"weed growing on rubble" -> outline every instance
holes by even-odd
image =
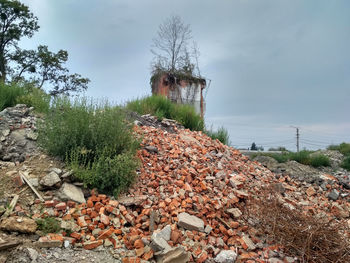
[[[272,241],[282,246],[286,252],[291,256],[296,256],[300,258],[302,262],[327,263],[335,263],[350,262],[349,238],[347,235],[350,231],[345,225],[335,221],[331,221],[307,215],[297,208],[292,210],[285,204],[280,201],[279,194],[270,188],[267,188],[262,190],[258,197],[252,197],[247,205],[245,213],[246,217],[256,220],[255,228],[257,228],[263,236],[268,237],[268,241]]]
[[[349,171],[350,171],[350,156],[348,156],[342,161],[341,166],[341,167]]]
[[[39,230],[46,234],[51,233],[56,233],[60,231],[61,230],[60,225],[60,223],[56,218],[52,217],[46,217],[44,218],[35,220],[38,226],[38,230]]]
[[[87,187],[100,189],[98,191],[117,196],[123,191],[127,190],[130,185],[134,182],[136,175],[135,171],[138,165],[136,158],[133,152],[127,152],[117,155],[111,154],[110,149],[106,147],[105,148],[97,150],[98,152],[93,162],[89,162],[83,167],[80,165],[81,161],[85,158],[81,151],[76,150],[71,156],[70,165],[74,172],[75,177],[83,181]]]
[[[43,113],[47,113],[49,110],[50,106],[51,96],[44,91],[38,88],[36,88],[32,86],[27,86],[23,95],[19,96],[15,102],[21,104],[25,104],[29,107],[34,107],[34,111],[36,112]]]
[[[338,145],[331,145],[327,147],[327,149],[332,150],[336,150],[342,153],[342,154],[346,156],[350,156],[350,143],[346,143],[344,142]]]
[[[126,106],[127,109],[138,113],[142,115],[146,114],[150,114],[154,116],[157,116],[160,120],[164,118],[173,119],[177,121],[182,124],[186,128],[191,130],[202,131],[204,128],[204,124],[203,120],[200,115],[196,113],[193,107],[189,105],[180,105],[173,103],[169,100],[163,96],[152,95],[141,99],[132,100],[128,102]]]
[[[57,98],[53,103],[45,119],[45,121],[39,128],[39,144],[51,154],[67,161],[68,166],[72,167],[77,177],[83,181],[88,187],[96,187],[100,192],[109,193],[118,193],[130,185],[133,181],[137,162],[135,158],[136,150],[139,146],[139,142],[134,137],[132,133],[132,127],[125,121],[124,116],[119,108],[110,106],[106,103],[97,104],[84,98],[78,98],[73,102],[66,98]]]
[[[228,145],[229,143],[229,137],[228,132],[224,127],[220,127],[217,131],[214,131],[211,127],[208,131],[207,129],[204,131],[205,133],[206,134],[214,140],[217,139],[224,144]]]
[[[51,96],[40,89],[28,84],[18,85],[20,84],[13,84],[9,85],[5,84],[0,84],[0,111],[7,107],[12,107],[18,104],[25,104],[29,107],[33,107],[36,112],[44,113],[48,112],[51,98]]]
[[[1,111],[6,108],[9,107],[15,106],[17,98],[20,96],[24,95],[24,89],[16,85],[8,85],[1,83],[0,84],[0,111]]]

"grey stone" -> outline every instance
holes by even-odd
[[[143,195],[139,196],[129,197],[122,197],[118,199],[118,202],[123,205],[125,206],[140,205],[141,205],[143,201],[147,200],[147,196]]]
[[[336,190],[334,189],[329,193],[328,198],[331,200],[336,201],[339,197],[339,192]]]
[[[52,171],[53,172],[51,172],[45,176],[40,180],[40,185],[44,186],[45,187],[51,187],[60,182],[61,182],[60,178],[59,178],[58,174]]]
[[[268,262],[271,263],[284,263],[284,261],[280,260],[282,259],[274,258],[270,258]]]
[[[104,247],[109,247],[113,246],[113,244],[109,239],[105,239],[104,242]]]
[[[5,138],[6,137],[10,134],[10,129],[4,129],[6,130],[2,130],[2,134]]]
[[[74,221],[70,221],[62,220],[61,223],[61,228],[65,230],[70,230],[68,231],[76,232],[80,231],[80,229],[79,225],[77,225]]]
[[[179,246],[179,247],[169,249],[169,250],[156,256],[157,263],[184,263],[189,262],[189,255],[185,250],[183,247]]]
[[[73,174],[73,171],[67,171],[69,172],[65,172],[61,177],[62,179],[66,179],[70,178]]]
[[[36,262],[37,258],[38,258],[39,254],[35,249],[31,248],[27,247],[29,248],[26,248],[28,255],[32,261],[32,262]]]
[[[35,233],[37,226],[35,220],[25,217],[19,217],[15,216],[15,217],[4,218],[0,225],[0,229],[7,231],[13,232],[30,233]]]
[[[242,212],[237,208],[229,208],[231,209],[227,209],[227,213],[231,214],[233,217],[237,218],[241,216],[242,214]]]
[[[70,246],[70,242],[67,240],[65,240],[63,244],[64,248],[68,248]]]
[[[210,234],[211,230],[212,232],[212,228],[208,223],[208,226],[207,224],[204,230],[204,231],[206,234]]]
[[[243,235],[242,238],[243,240],[246,244],[248,246],[248,250],[255,250],[256,248],[255,244],[253,242],[247,235]]]
[[[170,245],[167,242],[167,241],[160,237],[156,235],[152,235],[151,237],[151,241],[150,245],[152,249],[156,252],[160,252],[167,251],[171,249]]]
[[[67,183],[63,183],[63,184],[59,190],[58,194],[59,198],[66,201],[71,200],[80,203],[84,203],[86,202],[84,196],[84,195],[81,189],[77,187],[72,184]]]
[[[237,257],[237,253],[235,251],[229,250],[223,250],[215,257],[214,261],[218,263],[233,263],[235,262]]]
[[[30,140],[36,141],[38,137],[38,134],[31,130],[26,133],[26,138]]]
[[[158,148],[154,146],[147,146],[143,147],[149,152],[152,153],[158,153]]]
[[[152,236],[162,238],[166,241],[169,241],[170,240],[171,232],[171,227],[172,226],[168,225],[167,226],[162,229],[163,230],[154,231],[154,234],[153,232]]]
[[[62,174],[62,170],[58,168],[54,167],[49,169],[50,172],[54,172],[58,175],[60,176]]]
[[[39,185],[39,179],[37,178],[30,178],[28,179],[31,184],[35,187],[38,187]]]
[[[204,231],[204,224],[203,220],[195,216],[193,216],[185,212],[178,214],[178,225],[186,229],[191,230]]]
[[[229,181],[232,187],[234,188],[238,188],[242,186],[243,184],[243,183],[235,178],[230,178]]]

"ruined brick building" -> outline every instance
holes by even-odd
[[[162,71],[157,73],[152,76],[151,81],[152,94],[162,95],[166,97],[173,102],[180,104],[188,104],[193,106],[198,114],[200,114],[202,118],[204,118],[205,108],[205,103],[203,94],[203,90],[205,89],[207,84],[206,79],[186,74]]]

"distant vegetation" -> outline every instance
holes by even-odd
[[[206,129],[203,119],[197,114],[192,106],[188,105],[175,104],[163,96],[155,95],[150,96],[128,102],[126,106],[127,109],[138,113],[142,115],[146,114],[150,114],[154,116],[157,116],[160,121],[164,118],[173,119],[177,121],[185,127],[191,130],[198,131],[202,131],[214,140],[217,139],[225,144],[229,144],[229,138],[227,130],[223,127],[221,127],[216,131]]]
[[[254,157],[255,156],[262,155],[271,157],[278,161],[279,163],[283,163],[288,161],[293,160],[302,164],[314,166],[312,167],[329,166],[330,166],[330,162],[329,158],[325,155],[321,154],[311,154],[315,152],[311,151],[309,151],[303,150],[303,151],[297,152],[296,153],[292,152],[284,152],[280,154],[274,153],[258,153],[253,156]]]
[[[252,157],[260,155],[269,156],[273,158],[279,162],[279,163],[283,163],[288,161],[293,160],[306,165],[310,165],[314,167],[326,166],[330,166],[330,162],[329,158],[325,155],[321,154],[314,154],[313,155],[314,151],[310,151],[304,150],[297,153],[290,152],[285,149],[287,148],[281,147],[276,148],[270,148],[269,151],[282,151],[282,154],[272,153],[258,153],[253,155]],[[344,155],[345,157],[340,165],[341,167],[350,171],[350,144],[344,142],[338,145],[331,145],[326,148],[329,150],[334,150],[338,151]]]
[[[350,143],[346,143],[344,142],[338,145],[332,145],[328,146],[328,148],[326,149],[332,150],[336,150],[340,152],[344,155],[346,156],[350,156]]]
[[[342,153],[345,157],[341,164],[341,167],[349,171],[350,171],[350,143],[346,143],[344,142],[338,145],[331,145],[327,148],[330,150],[337,150]]]

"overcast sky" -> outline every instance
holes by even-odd
[[[194,39],[198,44],[201,55],[200,62],[201,74],[212,81],[206,96],[206,124],[214,127],[223,126],[228,129],[232,145],[241,148],[250,146],[253,141],[266,148],[282,145],[295,151],[295,129],[289,126],[300,127],[301,148],[315,149],[322,148],[331,143],[350,142],[350,1],[346,0],[273,0],[240,0],[224,1],[200,0],[196,1],[182,0],[173,1],[157,0],[139,1],[121,0],[24,0],[39,20],[40,30],[32,39],[22,41],[22,47],[33,48],[40,44],[48,45],[51,50],[66,49],[69,53],[69,69],[91,79],[90,87],[86,95],[98,98],[107,98],[120,104],[128,100],[150,94],[150,63],[152,59],[150,48],[159,26],[165,19],[173,15],[180,15],[183,21],[191,26]]]

